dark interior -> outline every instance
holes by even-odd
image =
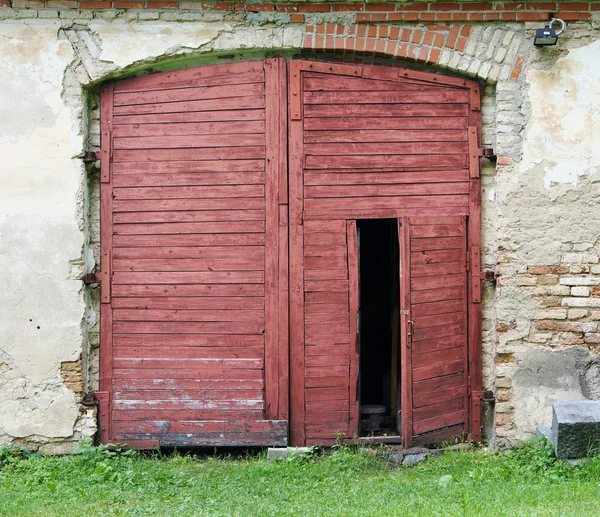
[[[385,405],[387,409],[384,427],[396,427],[396,416],[399,409],[399,245],[396,219],[375,219],[373,220],[359,220],[357,224],[359,233],[360,323],[359,335],[360,339],[359,393],[361,406],[370,405]]]

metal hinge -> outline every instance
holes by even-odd
[[[87,151],[84,156],[83,160],[85,164],[93,163],[100,160],[100,153],[96,151]]]
[[[483,148],[482,150],[481,148],[482,156],[483,157],[492,160],[496,160],[496,155],[494,149],[492,148]]]
[[[481,271],[480,273],[480,279],[490,283],[496,283],[497,280],[495,271],[489,270],[485,270],[487,271]]]

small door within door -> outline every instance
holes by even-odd
[[[401,375],[402,379],[402,440],[405,446],[434,443],[469,432],[468,352],[467,237],[466,217],[416,217],[398,219],[400,250]]]

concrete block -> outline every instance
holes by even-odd
[[[571,459],[585,457],[591,449],[600,447],[600,401],[576,401],[572,402],[558,402],[553,405],[553,419],[550,434],[550,439],[554,445],[557,457],[563,459]]]
[[[404,459],[402,463],[403,466],[413,466],[425,460],[428,454],[426,453],[419,453],[417,454],[407,454]]]
[[[267,455],[267,460],[273,463],[277,461],[278,459],[282,460],[286,460],[288,457],[288,448],[268,448]]]

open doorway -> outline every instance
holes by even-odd
[[[397,219],[372,219],[357,221],[359,244],[359,300],[360,305],[359,346],[359,398],[361,419],[360,434],[364,436],[374,436],[397,435],[400,428],[400,400],[399,291],[399,248]]]

